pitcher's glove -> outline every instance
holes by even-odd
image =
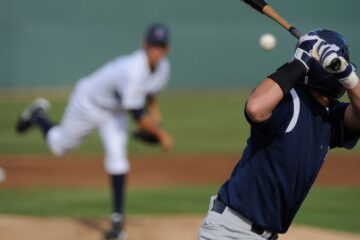
[[[147,144],[154,145],[156,145],[160,143],[159,139],[154,135],[142,129],[138,129],[133,133],[133,137],[137,140],[143,142]]]

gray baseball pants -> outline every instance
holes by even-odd
[[[222,213],[212,211],[213,203],[217,196],[214,196],[210,198],[209,210],[205,219],[201,226],[199,231],[198,240],[260,240],[269,239],[271,233],[265,231],[261,236],[251,231],[252,223],[247,219],[231,209],[226,207]]]

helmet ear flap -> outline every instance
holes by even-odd
[[[350,55],[348,46],[347,45],[345,46],[340,50],[344,57],[346,61],[350,61]]]
[[[317,90],[321,93],[329,97],[336,99],[340,98],[345,92],[345,89],[338,80],[336,76],[325,71],[322,66],[318,63],[314,63],[307,75],[304,79],[302,83],[311,87]]]

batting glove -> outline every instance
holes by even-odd
[[[342,57],[340,56],[338,57],[341,62],[340,68],[338,72],[334,73],[337,77],[339,82],[347,89],[351,89],[355,88],[358,84],[359,82],[359,78],[355,72],[356,71],[356,67],[350,63],[349,63]]]
[[[297,48],[294,55],[294,58],[300,61],[305,66],[306,70],[306,72],[308,72],[314,60],[313,57],[312,52],[321,44],[326,42],[318,36],[315,32],[310,32],[300,38]]]
[[[310,53],[323,67],[327,72],[334,74],[338,79],[341,84],[347,89],[351,89],[357,86],[359,79],[355,72],[356,71],[356,67],[347,61],[341,54],[340,48],[334,44],[328,44],[324,42],[320,42],[314,46],[314,50]],[[340,62],[340,67],[337,71],[329,67],[332,61],[337,58]]]

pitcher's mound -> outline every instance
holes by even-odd
[[[61,218],[47,218],[8,216],[2,215],[0,218],[0,226],[1,240],[21,240],[25,239],[32,240],[103,240],[103,233],[109,224],[107,220],[88,220]],[[159,217],[143,216],[128,217],[127,224],[127,228],[128,240],[196,240],[198,228],[202,221],[202,217],[196,216],[163,216]],[[288,234],[280,238],[284,240],[317,240],[321,239],[332,240],[360,240],[360,235],[351,234],[305,227],[301,226],[297,226],[291,228]]]

